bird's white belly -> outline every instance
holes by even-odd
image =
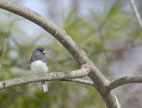
[[[47,63],[44,63],[40,60],[38,60],[31,63],[31,69],[34,74],[43,74],[48,72],[48,68],[46,64]]]

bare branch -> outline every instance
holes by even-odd
[[[2,81],[0,83],[0,90],[3,89],[16,86],[19,85],[31,83],[35,82],[48,81],[59,80],[66,79],[77,78],[87,76],[90,71],[90,69],[88,68],[83,68],[81,69],[72,71],[62,72],[54,72],[46,74],[42,74],[27,76],[22,77],[8,80]]]
[[[94,86],[94,83],[92,81],[88,80],[87,80],[76,78],[72,79],[63,79],[60,81],[69,81],[78,83],[87,85]]]
[[[64,45],[65,49],[66,47],[68,51],[72,54],[75,59],[76,60],[77,60],[79,64],[86,64],[86,58],[88,61],[88,58],[85,52],[80,49],[72,39],[69,35],[66,34],[66,32],[58,27],[53,23],[44,17],[33,11],[19,4],[18,4],[15,2],[7,0],[0,0],[0,8],[2,8],[9,11],[24,17],[24,18],[28,19],[33,22],[37,24],[41,27],[47,31],[51,34]]]
[[[87,64],[89,65],[91,70],[89,74],[88,75],[94,83],[94,85],[102,97],[106,104],[108,108],[117,108],[117,106],[115,96],[113,93],[114,92],[107,92],[107,88],[110,83],[110,81],[106,79],[106,78],[94,64],[88,57],[86,53],[80,48],[78,46],[72,39],[65,31],[58,27],[50,21],[47,19],[27,8],[21,5],[16,3],[16,2],[5,0],[0,0],[0,8],[4,9],[19,15],[24,17],[24,18],[28,19],[33,22],[35,23],[47,31],[55,37],[70,53],[80,65]]]
[[[135,75],[131,76],[127,76],[117,79],[113,81],[112,80],[109,86],[109,88],[110,90],[123,85],[125,84],[132,83],[142,83],[142,75]]]
[[[4,47],[1,58],[0,63],[0,71],[1,69],[3,60],[6,52],[7,46],[7,41],[9,40],[5,39],[4,43]]]
[[[139,13],[135,3],[134,0],[129,0],[130,3],[136,17],[139,25],[142,29],[142,20]]]

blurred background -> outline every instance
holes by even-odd
[[[79,46],[85,50],[89,57],[97,66],[103,73],[108,79],[112,80],[121,77],[125,75],[140,75],[142,71],[142,31],[139,26],[134,15],[129,3],[128,0],[13,0],[33,10],[52,21],[60,27],[64,29],[75,41]],[[0,71],[0,80],[5,80],[9,79],[23,76],[27,75],[31,75],[29,60],[32,52],[34,48],[39,47],[44,47],[47,51],[47,55],[49,60],[48,64],[51,72],[56,72],[76,69],[80,68],[76,62],[63,46],[58,42],[49,34],[44,30],[35,24],[21,17],[7,11],[0,9],[0,55],[1,57],[4,45],[4,41],[7,37],[8,43],[7,50]],[[99,95],[95,89],[91,87],[84,85],[68,82],[49,82],[49,92],[45,94],[42,91],[41,86],[36,83],[9,88],[4,90],[0,91],[0,108],[69,108],[106,108],[104,103]],[[114,90],[117,95],[120,102],[123,108],[140,108],[142,105],[142,95],[141,88],[142,90],[142,85],[138,84],[127,84],[129,85],[122,86]],[[142,15],[142,0],[135,0],[137,7]]]

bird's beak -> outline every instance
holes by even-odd
[[[44,50],[43,53],[44,54],[47,52]]]

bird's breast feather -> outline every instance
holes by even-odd
[[[48,68],[47,64],[41,61],[42,60],[38,60],[31,63],[31,68],[32,72],[36,74],[41,74],[39,73],[43,74],[41,73],[47,73],[48,72]]]

